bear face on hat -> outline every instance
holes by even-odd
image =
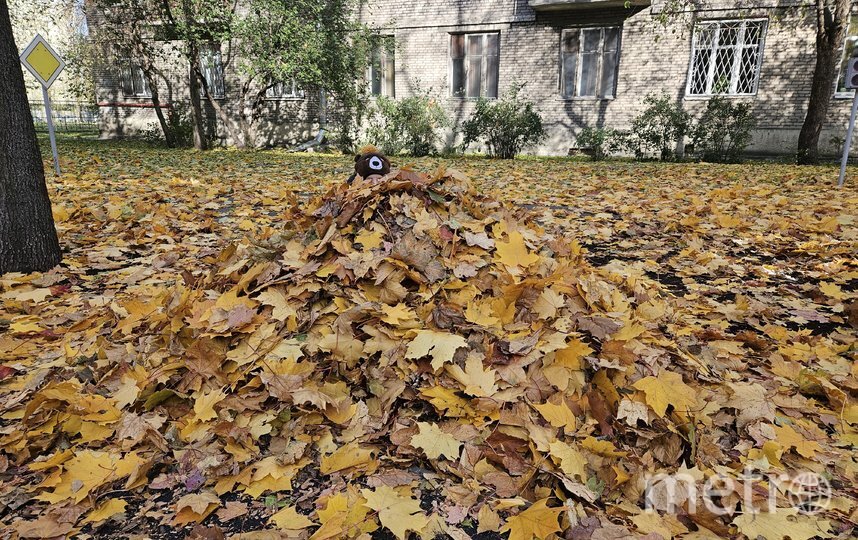
[[[376,175],[383,176],[389,173],[391,168],[390,160],[374,147],[363,147],[355,157],[355,172],[349,180],[351,182],[358,175],[365,179]]]

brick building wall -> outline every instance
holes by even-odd
[[[526,83],[522,94],[535,102],[548,130],[548,138],[535,152],[543,154],[564,154],[575,145],[575,135],[585,126],[625,128],[643,108],[642,101],[647,93],[668,93],[693,114],[699,114],[706,106],[707,98],[686,95],[692,47],[692,23],[713,19],[762,18],[767,22],[758,87],[754,96],[729,98],[750,103],[757,122],[749,152],[783,154],[794,152],[807,105],[814,62],[815,25],[812,10],[796,8],[802,2],[782,2],[778,8],[756,8],[762,1],[698,3],[696,11],[683,14],[666,30],[655,18],[661,5],[623,7],[621,2],[599,1],[575,4],[573,8],[537,12],[531,6],[545,1],[512,0],[498,1],[437,0],[407,4],[394,0],[372,0],[360,15],[362,20],[396,37],[396,97],[409,96],[417,82],[438,92],[455,122],[467,118],[473,108],[473,100],[450,97],[450,34],[464,32],[500,32],[499,93],[515,82]],[[622,24],[620,55],[615,96],[609,99],[585,98],[562,99],[560,89],[560,50],[562,29],[567,28]],[[821,144],[826,147],[831,136],[843,136],[852,100],[833,97]],[[834,145],[823,149],[836,153]]]
[[[757,93],[731,99],[750,103],[758,124],[749,150],[756,153],[787,154],[794,152],[807,105],[814,62],[815,27],[812,10],[796,8],[801,2],[780,1],[775,8],[754,7],[774,4],[751,0],[741,2],[699,1],[695,10],[684,13],[667,30],[655,20],[664,1],[634,3],[627,8],[622,1],[567,2],[563,9],[537,10],[532,6],[563,3],[550,0],[436,0],[406,3],[399,0],[366,0],[358,6],[358,19],[395,38],[395,96],[404,97],[426,88],[438,96],[456,124],[466,119],[473,111],[475,100],[451,96],[451,34],[487,32],[499,33],[498,93],[502,94],[515,83],[524,83],[523,95],[536,103],[549,133],[546,142],[531,151],[542,154],[564,154],[575,145],[575,135],[585,126],[625,129],[643,108],[643,99],[647,93],[667,93],[694,115],[706,107],[707,98],[686,95],[692,51],[692,27],[695,21],[747,18],[765,19],[766,27]],[[621,24],[621,37],[615,96],[611,98],[562,98],[560,89],[561,67],[561,37],[563,29]],[[269,101],[258,125],[258,143],[265,145],[292,144],[311,138],[318,127],[318,95],[310,91],[303,100]],[[123,97],[109,67],[98,84],[106,137],[129,134],[144,125],[154,125],[155,117],[151,109],[123,106],[149,100]],[[843,136],[852,100],[833,97],[821,143],[823,151],[835,153],[837,148],[827,144],[832,136]],[[165,84],[174,99],[187,100],[186,69],[179,57],[165,64]],[[219,102],[237,118],[237,84],[229,66],[225,66],[226,96]],[[208,113],[219,140],[231,143],[209,106]],[[455,131],[447,132],[447,144],[455,143]]]

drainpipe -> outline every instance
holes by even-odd
[[[326,133],[327,115],[327,101],[325,91],[321,88],[319,91],[319,130],[315,138],[305,142],[289,150],[291,152],[301,152],[319,146],[323,141]]]

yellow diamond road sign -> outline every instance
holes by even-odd
[[[64,61],[60,57],[40,35],[37,35],[20,56],[21,61],[24,65],[39,81],[46,88],[50,87],[59,75],[65,65]]]

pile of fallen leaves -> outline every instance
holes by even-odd
[[[578,243],[529,212],[478,194],[458,172],[440,170],[429,176],[402,169],[377,182],[338,186],[305,208],[296,202],[287,214],[288,228],[257,245],[239,244],[198,254],[207,271],[176,271],[168,255],[154,261],[154,270],[127,276],[120,293],[82,296],[75,312],[52,313],[38,303],[73,286],[60,271],[3,280],[9,337],[1,336],[2,365],[1,499],[9,534],[25,538],[76,536],[220,537],[237,531],[245,538],[293,537],[314,539],[408,537],[497,538],[508,531],[510,540],[555,537],[606,539],[630,535],[775,538],[848,537],[855,521],[858,369],[849,357],[855,353],[854,332],[792,335],[754,311],[761,333],[747,332],[730,341],[711,328],[702,335],[686,302],[669,296],[658,283],[622,266],[591,267]],[[821,474],[834,491],[823,512],[804,515],[796,506],[794,474],[807,471]],[[668,499],[670,473],[693,479],[699,497],[714,479],[736,479],[717,499],[724,512],[678,494]],[[746,505],[771,496],[780,512],[756,514]],[[747,479],[744,469],[776,474]],[[654,511],[644,512],[645,487]],[[47,318],[60,335],[37,324]]]

